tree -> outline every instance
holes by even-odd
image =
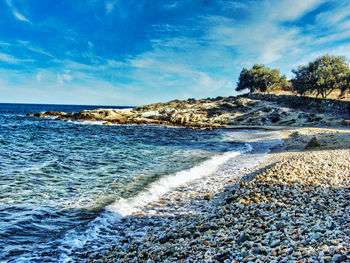
[[[258,91],[261,92],[269,92],[282,87],[287,87],[290,85],[286,78],[284,74],[281,78],[279,69],[273,69],[267,68],[262,64],[255,64],[251,69],[243,68],[240,74],[239,79],[237,85],[236,91],[240,91],[248,88],[250,93]]]
[[[344,98],[345,94],[347,90],[350,92],[350,70],[349,70],[344,78],[344,80],[342,84],[340,90],[341,88],[341,92],[339,96],[340,98]]]
[[[291,81],[294,90],[303,95],[308,92],[311,93],[316,92],[316,96],[317,98],[320,94],[322,98],[326,98],[329,94],[336,90],[340,90],[343,95],[348,88],[349,90],[349,75],[350,69],[347,61],[345,57],[341,56],[327,55],[318,58],[311,62],[306,66],[299,66],[297,70],[292,70],[295,76]]]
[[[314,89],[315,78],[313,74],[311,74],[308,66],[299,66],[297,70],[292,69],[292,72],[296,75],[295,78],[291,79],[292,87],[292,89],[296,91],[298,94],[303,95],[307,93],[312,93]]]

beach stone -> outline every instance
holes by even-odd
[[[172,235],[168,233],[169,234],[165,234],[161,236],[158,240],[158,242],[162,243],[166,243],[167,242],[174,237]]]
[[[322,236],[318,233],[315,233],[312,237],[312,239],[317,240]]]
[[[301,252],[300,251],[296,251],[292,253],[292,256],[297,257],[301,256]]]
[[[237,243],[239,244],[243,243],[248,240],[249,240],[250,236],[246,233],[245,232],[238,238]]]
[[[204,196],[204,200],[207,200],[208,201],[212,199],[210,195],[208,194]]]
[[[255,254],[262,254],[262,250],[258,247],[253,247],[252,249],[252,253]]]
[[[281,222],[280,221],[277,225],[276,223],[276,228],[279,230],[285,227],[285,224]]]
[[[225,260],[230,258],[230,252],[226,252],[221,254],[220,254],[216,256],[216,259],[221,262],[225,261]]]
[[[265,212],[261,212],[260,214],[260,218],[264,220],[265,221],[267,221],[269,217],[269,214]]]
[[[332,257],[332,262],[339,263],[346,262],[349,258],[345,255],[341,255],[337,254]]]
[[[233,202],[234,200],[235,202],[235,198],[231,197],[229,198],[228,198],[225,200],[227,205],[228,204],[229,204]]]
[[[323,256],[322,259],[324,262],[331,262],[332,258],[333,257],[327,256]]]
[[[198,232],[196,232],[193,236],[193,238],[197,238],[200,237],[200,233]]]
[[[316,148],[321,146],[321,145],[317,139],[316,137],[313,137],[308,143],[305,148],[308,149]]]
[[[336,240],[332,239],[328,241],[331,245],[337,245],[340,243]]]
[[[269,245],[272,247],[273,248],[279,245],[281,242],[280,240],[276,240],[274,241]]]
[[[329,228],[330,230],[334,230],[336,227],[336,225],[333,221]]]

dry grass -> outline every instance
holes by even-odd
[[[328,96],[327,95],[327,99],[333,99],[345,101],[350,101],[350,92],[348,92],[346,93],[344,98],[339,98],[340,94],[340,91],[337,90],[333,92]],[[297,93],[293,91],[283,90],[276,90],[272,92],[270,92],[270,93],[278,95],[297,95]],[[310,94],[306,94],[303,96],[309,97],[316,98],[316,94],[315,92]]]

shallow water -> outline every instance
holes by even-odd
[[[119,235],[113,226],[118,223],[121,217],[142,209],[144,205],[155,200],[161,195],[180,185],[208,175],[233,158],[244,158],[244,153],[266,152],[278,138],[273,134],[250,131],[205,131],[176,128],[149,126],[104,126],[99,123],[84,123],[54,120],[47,118],[25,117],[26,113],[52,110],[69,112],[102,107],[95,106],[38,105],[0,104],[0,261],[23,262],[63,262],[74,257],[74,251],[84,246],[88,242],[93,242],[100,246]]]

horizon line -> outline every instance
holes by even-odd
[[[72,104],[48,103],[36,103],[18,102],[0,102],[0,104],[11,104],[28,105],[48,105],[65,106],[95,106],[112,107],[119,107],[130,108],[134,108],[138,106],[129,106],[131,105],[126,106],[120,105],[121,106],[115,105],[107,105],[89,104]]]

